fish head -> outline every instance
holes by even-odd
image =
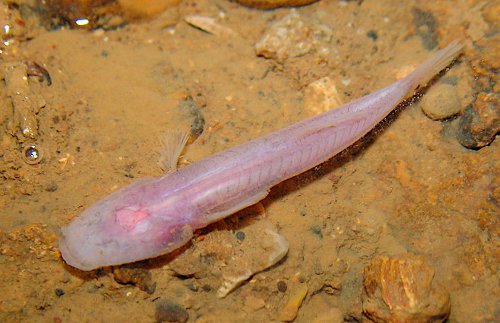
[[[117,265],[154,257],[165,254],[178,248],[190,240],[193,234],[191,227],[182,212],[183,211],[175,197],[160,199],[155,191],[155,183],[151,179],[140,181],[127,186],[113,193],[89,207],[79,216],[74,219],[65,227],[61,229],[61,237],[59,241],[59,248],[66,263],[81,270],[91,270],[105,266]]]

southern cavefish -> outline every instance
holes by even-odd
[[[70,265],[83,270],[90,270],[104,266],[123,264],[166,254],[187,243],[195,230],[226,217],[265,198],[274,185],[303,172],[331,158],[361,138],[379,123],[403,100],[414,95],[416,89],[421,87],[452,62],[461,51],[462,45],[455,40],[445,48],[438,51],[406,77],[386,87],[352,102],[243,144],[223,151],[158,178],[144,178],[120,189],[92,205],[63,229],[59,245],[64,260]]]

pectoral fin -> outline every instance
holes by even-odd
[[[237,204],[233,206],[228,206],[227,204],[219,205],[217,208],[209,210],[203,218],[196,224],[196,228],[204,227],[204,226],[222,219],[226,217],[258,202],[265,198],[269,193],[269,189],[265,189],[267,190],[260,191],[253,195],[248,197],[241,201]]]

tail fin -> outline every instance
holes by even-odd
[[[413,93],[418,87],[423,86],[428,82],[438,73],[450,64],[460,53],[464,45],[459,40],[454,40],[446,47],[442,49],[437,52],[430,58],[417,67],[410,75],[406,78],[410,84],[409,95],[413,95]]]

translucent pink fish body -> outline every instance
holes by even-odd
[[[453,60],[461,50],[459,42],[453,42],[421,65],[409,76],[385,88],[340,107],[233,148],[221,152],[162,177],[141,179],[115,192],[92,205],[63,229],[59,245],[63,257],[68,264],[83,270],[89,270],[104,266],[116,265],[154,257],[167,253],[187,243],[193,235],[193,231],[232,214],[263,199],[274,185],[305,171],[329,159],[362,137],[390,113],[399,102],[413,94],[416,88],[424,84]]]

